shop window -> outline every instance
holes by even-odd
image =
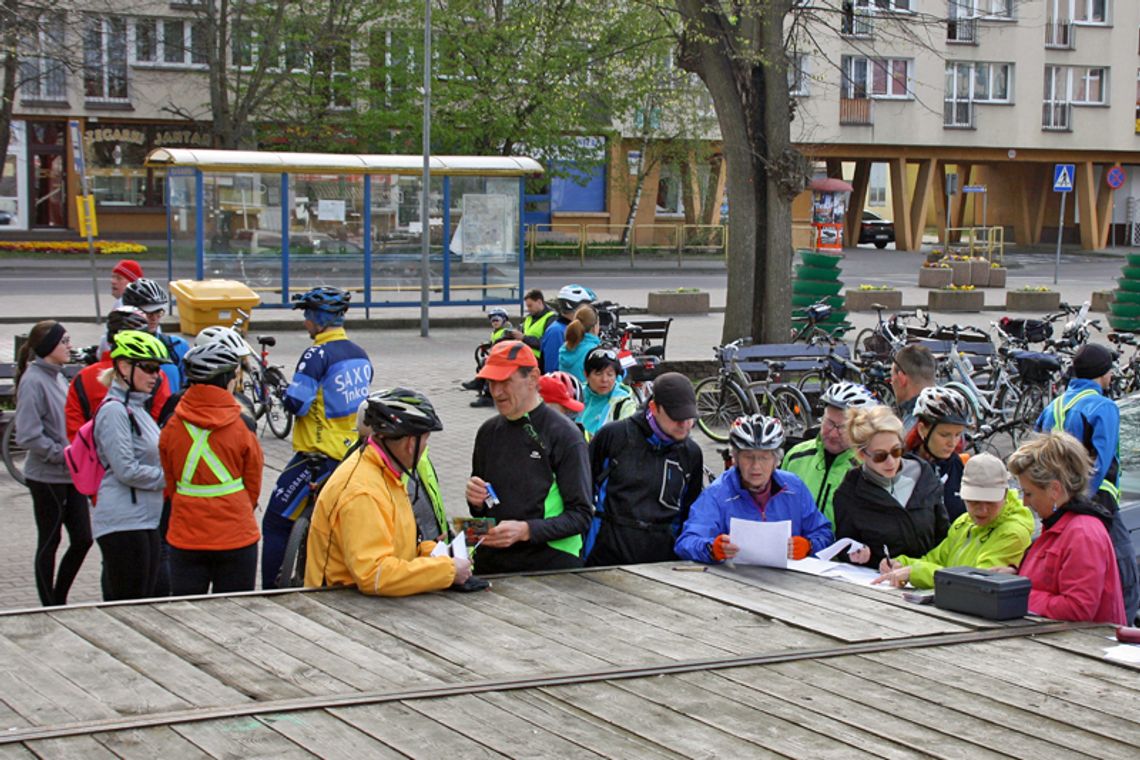
[[[85,19],[83,31],[84,76],[84,92],[88,101],[124,101],[128,99],[127,56],[127,21],[121,17],[104,17],[90,16]]]
[[[89,125],[84,134],[85,152],[94,195],[102,207],[161,207],[164,201],[163,196],[162,171],[157,174],[144,166],[145,156],[157,146],[176,147],[208,147],[211,143],[210,133],[203,129],[176,126],[151,125],[128,122],[102,122]]]

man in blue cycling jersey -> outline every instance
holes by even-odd
[[[357,438],[355,420],[357,408],[368,395],[373,369],[367,353],[359,346],[348,339],[343,326],[351,294],[338,288],[318,287],[294,297],[294,308],[304,309],[305,326],[314,342],[300,358],[284,399],[285,408],[295,416],[293,439],[294,456],[283,470],[270,497],[262,523],[262,585],[265,590],[275,588],[287,541],[295,520],[309,503],[311,479],[322,482],[340,462]],[[306,460],[307,453],[318,453],[324,459],[313,469]]]

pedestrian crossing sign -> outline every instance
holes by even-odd
[[[1056,164],[1055,168],[1053,188],[1054,192],[1069,192],[1073,190],[1073,179],[1075,171],[1075,165],[1071,164]]]

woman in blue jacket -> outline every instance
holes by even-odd
[[[565,331],[565,342],[558,350],[558,370],[572,374],[584,385],[586,381],[585,360],[590,351],[602,344],[599,335],[599,319],[596,311],[589,304],[578,308]]]
[[[781,424],[777,419],[758,414],[737,419],[730,430],[730,443],[735,464],[703,491],[692,507],[688,518],[675,544],[675,552],[680,558],[707,563],[721,562],[735,556],[739,549],[729,538],[730,520],[734,518],[764,522],[791,521],[792,537],[789,541],[788,558],[801,559],[830,545],[834,540],[830,522],[816,507],[810,491],[798,477],[775,467],[782,459],[782,448],[785,438]]]

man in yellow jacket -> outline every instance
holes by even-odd
[[[385,596],[406,596],[463,584],[472,573],[468,557],[430,556],[437,544],[420,536],[407,489],[422,488],[415,470],[431,432],[442,430],[442,425],[428,398],[415,391],[398,388],[369,396],[363,422],[373,431],[365,444],[336,468],[319,495],[308,536],[305,581],[306,587],[354,585],[365,594]]]

